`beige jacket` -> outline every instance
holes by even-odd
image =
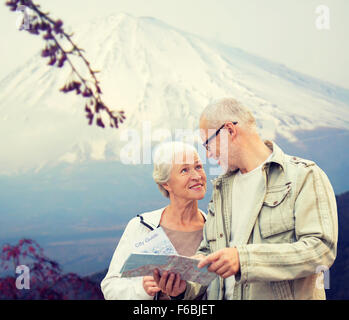
[[[287,155],[274,143],[266,140],[265,144],[274,152],[271,160],[262,167],[265,179],[265,187],[262,193],[256,195],[255,212],[252,213],[242,244],[237,246],[240,262],[240,271],[236,276],[236,282],[234,290],[234,299],[325,299],[325,294],[322,271],[328,269],[334,262],[336,255],[338,231],[337,210],[335,196],[331,185],[326,175],[314,162]],[[205,255],[229,246],[230,236],[232,201],[232,188],[235,172],[230,172],[213,180],[213,195],[208,207],[207,219],[204,229],[204,238],[197,252]],[[207,294],[208,299],[219,300],[224,298],[224,280],[218,276],[211,284]],[[194,299],[203,294],[206,288],[188,281],[184,299]]]

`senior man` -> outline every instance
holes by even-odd
[[[256,122],[250,111],[236,100],[225,98],[207,106],[201,115],[200,124],[202,139],[207,150],[207,156],[216,159],[225,172],[213,181],[213,195],[208,207],[208,215],[204,230],[204,238],[197,252],[197,257],[201,259],[197,267],[208,266],[208,270],[218,275],[208,288],[192,282],[176,281],[166,273],[161,276],[157,273],[153,275],[160,288],[174,298],[197,299],[207,293],[207,298],[215,300],[224,299],[326,299],[323,283],[323,271],[329,269],[336,257],[338,230],[337,212],[335,196],[327,176],[314,162],[285,154],[274,142],[262,140],[257,132]]]

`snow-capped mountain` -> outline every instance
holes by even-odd
[[[62,70],[47,66],[45,61],[40,56],[40,52],[0,81],[0,173],[21,172],[60,162],[77,163],[86,160],[119,159],[120,148],[127,143],[123,134],[125,129],[130,128],[142,134],[143,121],[150,121],[152,131],[159,128],[170,129],[197,129],[200,112],[211,100],[228,96],[235,97],[251,109],[256,117],[263,137],[274,138],[278,136],[291,142],[297,139],[296,132],[300,130],[311,130],[321,127],[343,129],[349,129],[349,91],[293,71],[283,66],[228,46],[210,41],[174,28],[158,20],[146,17],[136,18],[126,14],[120,14],[98,19],[75,30],[74,41],[84,49],[93,68],[102,71],[98,74],[103,92],[104,101],[115,109],[124,109],[127,119],[119,130],[109,128],[104,130],[87,124],[84,111],[84,101],[73,93],[65,94],[58,92],[70,75],[68,65]]]
[[[127,166],[119,162],[121,148],[129,143],[129,136],[138,136],[142,145],[144,132],[150,132],[155,146],[158,141],[160,129],[170,130],[173,139],[177,129],[197,130],[200,112],[211,100],[232,95],[254,111],[263,138],[274,138],[286,152],[315,160],[329,176],[336,192],[349,190],[348,173],[349,127],[349,90],[337,87],[331,84],[293,71],[283,66],[234,48],[181,31],[153,18],[136,18],[122,13],[98,19],[74,30],[74,40],[84,51],[94,70],[101,70],[98,75],[103,93],[103,99],[111,108],[125,111],[127,119],[118,130],[87,125],[84,109],[84,100],[73,93],[64,94],[59,91],[71,74],[68,66],[58,69],[47,66],[38,49],[38,53],[0,81],[0,243],[23,237],[35,238],[45,247],[45,252],[58,259],[66,270],[83,274],[107,268],[117,242],[127,221],[137,214],[165,206],[169,202],[159,192],[151,177],[152,165]],[[209,184],[206,196],[199,204],[201,209],[206,210],[213,186]],[[127,135],[126,129],[134,130]]]

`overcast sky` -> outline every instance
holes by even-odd
[[[349,89],[349,0],[192,0],[40,0],[35,0],[34,3],[40,3],[43,10],[51,11],[53,18],[60,18],[72,28],[87,21],[91,21],[97,16],[106,16],[122,12],[137,16],[152,16],[180,29],[208,38],[212,38],[285,65],[290,68],[301,72],[333,83]],[[0,78],[2,78],[15,68],[24,62],[43,47],[44,43],[37,37],[16,29],[16,23],[20,13],[10,12],[2,0],[0,7],[0,22],[1,52],[0,66],[1,70]],[[321,5],[329,10],[325,12]]]

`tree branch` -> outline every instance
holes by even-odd
[[[109,118],[109,125],[113,128],[118,128],[119,124],[123,122],[126,118],[122,110],[116,111],[109,108],[104,102],[101,97],[102,93],[96,74],[99,71],[94,71],[91,67],[90,63],[83,54],[84,50],[78,47],[72,39],[73,35],[65,32],[63,28],[63,24],[62,20],[54,20],[46,13],[41,10],[39,5],[34,4],[32,0],[11,0],[6,2],[6,5],[9,6],[11,11],[15,11],[21,6],[31,9],[33,14],[30,17],[30,23],[28,28],[21,27],[20,30],[25,30],[32,34],[37,35],[44,33],[43,38],[46,42],[46,46],[42,51],[42,57],[49,58],[48,65],[62,68],[67,61],[73,73],[77,79],[68,81],[60,90],[65,93],[73,91],[85,98],[90,99],[85,105],[85,110],[89,125],[93,124],[94,119],[96,118],[95,124],[100,127],[106,128],[101,116],[101,112],[106,112]],[[74,65],[70,56],[77,55],[83,62],[91,79],[84,78]],[[66,40],[72,47],[68,50],[64,49],[59,39]],[[93,83],[91,88],[88,83]],[[28,13],[24,12],[25,16]]]

